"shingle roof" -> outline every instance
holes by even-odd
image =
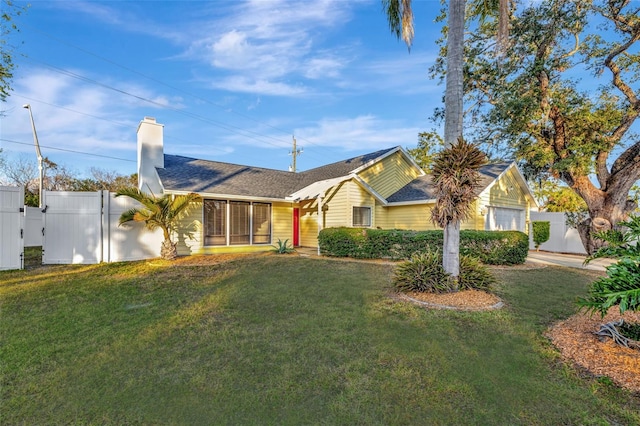
[[[415,179],[387,198],[388,203],[410,202],[432,200],[436,198],[434,186],[430,175],[424,175]],[[497,163],[483,166],[480,170],[481,178],[480,185],[477,191],[478,194],[484,190],[502,174],[512,163]]]
[[[165,191],[174,191],[233,195],[237,196],[282,199],[302,188],[315,182],[349,175],[353,171],[382,156],[398,148],[394,147],[337,162],[324,166],[298,173],[213,161],[195,159],[186,157],[164,154],[164,168],[158,168],[157,171]]]
[[[200,193],[223,194],[240,196],[282,199],[295,190],[299,178],[296,174],[289,172],[213,161],[201,160],[185,157],[164,154],[164,168],[157,169],[160,179],[165,190],[170,191],[183,191]]]

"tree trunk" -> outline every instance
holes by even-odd
[[[454,292],[458,290],[458,286],[457,283],[459,275],[459,257],[460,235],[460,221],[451,222],[445,227],[444,232],[443,259],[443,266],[446,272],[452,275],[452,277],[455,281],[453,288]]]
[[[448,18],[446,80],[445,97],[444,147],[446,148],[454,144],[462,136],[463,118],[463,95],[464,39],[465,9],[465,0],[449,0]]]
[[[616,229],[618,223],[628,219],[629,215],[637,206],[635,202],[631,200],[626,201],[622,206],[620,202],[615,202],[610,198],[604,196],[601,203],[593,203],[597,206],[589,206],[589,217],[578,224],[577,228],[586,252],[590,255],[604,245],[604,241],[594,238],[594,233],[614,229]]]
[[[635,201],[629,199],[629,189],[635,181],[635,175],[629,173],[628,175],[618,176],[616,180],[608,179],[606,183],[606,191],[598,189],[592,184],[588,177],[572,178],[573,188],[587,204],[589,211],[589,217],[578,224],[578,232],[587,254],[593,254],[605,243],[592,235],[596,232],[606,231],[616,228],[618,223],[628,219],[630,214],[636,209],[637,205]]]
[[[465,11],[466,0],[449,0],[448,19],[447,48],[445,103],[444,144],[445,148],[451,147],[462,136],[463,120],[463,95],[464,37]],[[443,266],[456,282],[454,287],[457,291],[457,280],[459,275],[459,249],[460,239],[459,234],[460,222],[447,224],[444,230]]]
[[[161,257],[166,260],[175,260],[177,257],[177,243],[173,243],[170,239],[166,239],[162,242],[161,251]]]

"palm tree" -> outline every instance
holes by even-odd
[[[466,0],[449,0],[448,11],[445,105],[445,116],[444,143],[445,149],[453,147],[463,135],[463,101],[464,33]],[[382,0],[383,7],[387,15],[390,29],[398,38],[402,38],[410,49],[414,35],[413,14],[411,7],[411,0]],[[446,223],[444,230],[443,268],[456,280],[459,275],[459,236],[460,222],[453,220]],[[499,8],[499,28],[498,37],[499,45],[504,45],[505,32],[508,28],[509,0],[475,0],[474,9],[476,14],[486,13],[485,17],[495,8]]]
[[[119,225],[131,222],[144,222],[146,228],[153,231],[158,228],[162,229],[164,237],[161,249],[161,258],[168,260],[174,260],[177,256],[177,243],[174,243],[171,238],[173,233],[177,227],[180,219],[186,215],[199,199],[198,195],[194,193],[190,193],[186,195],[175,196],[168,194],[158,197],[143,192],[136,188],[127,188],[119,190],[115,197],[126,196],[135,200],[143,206],[139,208],[133,208],[122,213],[119,219]]]
[[[480,180],[479,168],[487,163],[487,157],[478,147],[459,138],[456,144],[445,149],[436,154],[432,164],[432,176],[437,198],[436,206],[431,210],[431,220],[437,225],[449,231],[450,238],[449,242],[458,242],[448,247],[446,237],[445,242],[444,253],[449,253],[451,258],[456,260],[455,264],[448,267],[456,267],[459,273],[459,244],[460,222],[470,216],[471,206],[476,197],[476,193]],[[448,273],[447,267],[443,259],[443,266]],[[456,281],[459,274],[452,275]],[[457,289],[457,283],[454,283],[454,289]]]

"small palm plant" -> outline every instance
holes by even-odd
[[[119,219],[119,226],[129,222],[143,222],[148,230],[154,230],[158,228],[162,229],[164,238],[161,249],[161,258],[168,260],[174,260],[177,256],[177,244],[172,241],[172,234],[179,222],[199,200],[199,195],[192,193],[176,196],[166,194],[160,197],[145,193],[136,188],[127,188],[119,190],[115,197],[126,196],[139,202],[143,206],[139,208],[133,208],[122,213]]]
[[[460,269],[459,243],[460,237],[460,222],[469,217],[472,204],[475,199],[481,176],[479,172],[480,167],[487,163],[487,157],[476,145],[467,142],[460,138],[457,143],[446,149],[439,152],[434,158],[431,172],[435,187],[437,202],[431,213],[431,221],[444,229],[443,267],[447,273],[451,274],[453,280],[457,281]]]

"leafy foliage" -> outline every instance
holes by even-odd
[[[283,241],[280,239],[278,239],[277,243],[278,244],[274,246],[274,249],[275,253],[280,254],[288,254],[294,252],[295,250],[293,247],[288,245],[288,238]]]
[[[485,266],[475,257],[462,255],[460,258],[460,274],[458,278],[458,289],[461,290],[473,289],[486,290],[493,284],[495,284],[496,280],[495,278]]]
[[[444,269],[442,265],[442,258],[438,251],[426,251],[419,253],[415,253],[409,260],[402,263],[397,266],[394,274],[393,281],[395,287],[402,291],[409,291],[439,293],[450,291],[450,285],[451,277]]]
[[[435,155],[444,144],[442,137],[438,134],[436,130],[419,133],[418,138],[419,138],[417,148],[407,149],[407,151],[421,168],[424,170],[430,170],[433,163]]]
[[[431,212],[431,221],[443,228],[448,224],[469,218],[471,204],[475,199],[480,180],[479,168],[488,162],[486,155],[473,144],[467,142],[460,138],[457,143],[439,152],[434,158],[431,172],[433,179],[437,201]]]
[[[181,219],[187,214],[189,210],[199,202],[200,198],[197,194],[191,193],[184,195],[175,196],[170,194],[166,194],[160,197],[145,193],[136,188],[126,188],[116,192],[116,197],[122,196],[126,196],[135,200],[140,203],[143,207],[130,209],[122,213],[119,219],[119,226],[131,222],[140,222],[144,223],[146,228],[152,231],[159,228],[162,229],[164,238],[161,254],[163,258],[170,260],[175,259],[177,255],[176,243],[172,242],[172,234],[177,228]],[[192,237],[188,232],[186,237]]]
[[[26,10],[26,7],[18,6],[11,0],[1,0],[0,3],[0,90],[0,101],[5,101],[11,90],[11,82],[13,75],[14,66],[12,55],[14,47],[8,43],[9,37],[11,32],[19,32],[15,19]]]
[[[587,258],[586,263],[596,258],[609,257],[619,259],[617,263],[607,267],[607,277],[600,278],[591,284],[587,298],[578,299],[578,305],[589,312],[598,312],[604,317],[611,307],[618,305],[621,313],[627,310],[635,311],[640,310],[640,217],[635,217],[628,221],[617,224],[622,228],[599,233],[597,237],[609,243]]]
[[[565,185],[560,184],[554,179],[549,179],[545,177],[539,176],[535,178],[539,181],[532,185],[533,192],[540,205],[545,211],[552,212],[586,212],[587,206],[584,200],[574,191]]]
[[[540,245],[549,240],[550,236],[550,221],[533,221],[532,223],[533,239],[536,249],[538,249]]]
[[[495,283],[495,279],[487,269],[477,259],[470,256],[460,256],[460,272],[457,283],[452,278],[444,269],[442,265],[442,256],[440,250],[428,250],[423,252],[414,253],[409,260],[401,263],[396,267],[393,279],[394,284],[400,291],[407,291],[440,293],[471,289],[487,289],[491,284]]]
[[[319,235],[319,243],[321,251],[324,255],[340,257],[408,259],[415,253],[429,250],[442,250],[443,242],[443,230],[423,231],[397,230],[385,230],[339,227],[341,228],[324,228]],[[521,264],[525,262],[528,252],[529,244],[528,235],[518,231],[479,231],[463,230],[460,234],[461,243],[460,254],[476,257],[485,264]]]

